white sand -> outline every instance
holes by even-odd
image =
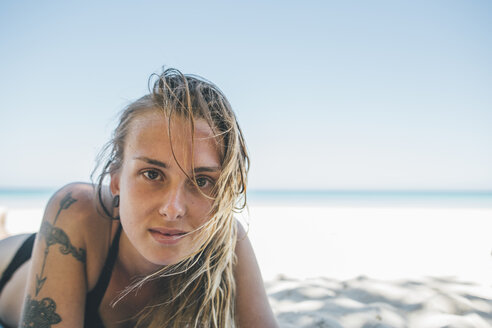
[[[260,264],[271,303],[281,327],[424,327],[492,327],[492,209],[445,208],[353,208],[254,206],[250,208],[250,237]],[[8,211],[6,227],[9,232],[16,233],[35,231],[39,226],[42,210],[17,210]]]
[[[492,209],[479,209],[399,208],[264,207],[252,207],[250,211],[250,238],[256,251],[265,279],[270,280],[278,274],[285,274],[295,277],[328,277],[340,279],[346,279],[364,275],[381,279],[388,279],[424,276],[449,276],[474,280],[492,284]]]
[[[262,271],[273,308],[281,327],[289,328],[300,327],[457,327],[492,327],[492,209],[378,208],[251,207],[250,212],[250,236]]]
[[[5,229],[8,234],[15,234],[36,232],[39,229],[44,209],[40,208],[36,208],[22,209],[16,208],[10,209],[4,208],[0,208],[0,213],[4,212],[6,215]]]
[[[314,327],[416,327],[420,328],[449,327],[461,328],[472,327],[492,327],[492,295],[490,287],[468,282],[463,282],[448,278],[434,278],[406,279],[390,281],[362,277],[357,279],[342,281],[325,277],[301,280],[284,278],[265,283],[273,309],[282,328]]]

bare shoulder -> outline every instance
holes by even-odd
[[[98,203],[97,194],[92,184],[84,183],[72,183],[64,186],[54,193],[47,204],[43,220],[59,225],[74,231],[77,234],[83,234],[88,231],[101,229],[103,226],[107,226],[109,218],[105,217],[100,208]]]
[[[98,278],[106,257],[109,243],[115,230],[114,226],[118,224],[114,222],[110,218],[104,215],[100,207],[96,191],[92,184],[82,183],[71,183],[61,188],[52,196],[47,205],[41,228],[41,233],[49,231],[60,233],[67,236],[71,243],[76,244],[86,250],[86,264],[85,269],[89,291],[94,286]]]
[[[250,242],[245,228],[237,221],[237,239],[236,250],[237,262],[235,268],[235,276],[237,291],[236,310],[240,327],[251,327],[274,328],[278,327],[267,297],[260,271],[253,248]]]
[[[238,242],[245,239],[247,236],[247,232],[246,230],[240,221],[236,219],[237,235],[237,240]]]
[[[236,242],[235,252],[237,257],[236,270],[238,266],[242,266],[240,262],[249,262],[251,261],[256,262],[254,251],[250,241],[248,237],[248,232],[240,221],[236,219],[236,229],[237,233]]]
[[[91,215],[95,208],[95,192],[93,187],[91,184],[81,183],[72,183],[64,186],[54,193],[47,205],[46,210],[47,214],[61,214],[61,211],[65,211],[69,210],[71,217],[83,219],[84,218]]]
[[[235,251],[237,258],[236,269],[243,267],[244,262],[255,262],[256,266],[256,258],[250,241],[248,237],[248,233],[240,221],[236,220],[237,237]]]

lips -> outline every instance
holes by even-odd
[[[168,245],[172,245],[177,243],[185,236],[187,232],[182,230],[175,229],[157,228],[150,228],[149,231],[154,239],[159,243],[161,244]]]
[[[152,231],[150,232],[154,232],[167,236],[180,236],[186,234],[186,231],[179,230],[175,229],[157,228],[152,228],[148,230]]]

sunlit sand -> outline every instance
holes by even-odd
[[[281,326],[287,328],[314,327],[492,327],[492,208],[404,208],[400,207],[360,208],[294,206],[250,206],[249,237],[253,244],[260,265],[272,306]],[[5,228],[10,233],[32,232],[38,228],[43,209],[10,209],[7,214]]]
[[[282,327],[456,327],[492,327],[492,209],[448,208],[344,208],[322,207],[287,207],[259,206],[250,208],[250,236],[260,264],[273,308]]]

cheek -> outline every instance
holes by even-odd
[[[195,219],[199,224],[203,224],[204,223],[210,219],[210,210],[211,212],[213,202],[211,200],[205,199],[202,197],[198,198],[200,199],[195,199],[190,202],[190,206],[189,207],[193,212],[193,216]]]
[[[126,201],[132,203],[140,203],[140,200],[149,196],[145,193],[144,186],[141,182],[140,176],[137,173],[133,172],[131,168],[124,167],[122,171],[121,179],[120,184],[120,191],[122,195],[124,195]]]
[[[125,218],[130,217],[139,217],[135,214],[141,213],[145,208],[140,205],[144,204],[145,194],[140,190],[141,188],[137,182],[137,180],[128,175],[123,175],[120,184],[120,216]]]

